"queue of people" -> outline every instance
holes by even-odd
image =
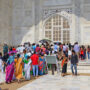
[[[67,64],[70,60],[71,64],[71,69],[72,75],[77,75],[77,67],[79,59],[83,60],[87,58],[86,57],[88,54],[88,59],[90,59],[90,49],[89,45],[87,49],[83,46],[79,46],[77,42],[73,45],[69,44],[65,45],[67,44],[55,43],[53,46],[51,43],[51,45],[47,42],[40,45],[38,44],[35,44],[35,43],[31,45],[29,42],[27,45],[21,45],[17,47],[11,47],[9,48],[7,44],[4,45],[3,50],[3,56],[1,52],[0,54],[0,69],[1,71],[6,73],[6,83],[11,83],[13,79],[14,80],[18,80],[16,81],[20,82],[22,77],[26,78],[25,79],[25,80],[29,80],[31,79],[31,75],[32,75],[36,78],[40,75],[44,75],[48,73],[47,69],[49,66],[49,64],[48,66],[45,58],[45,55],[54,55],[52,54],[56,55],[58,61],[61,61],[61,65],[62,71],[61,75],[64,76],[66,75],[67,71]],[[74,71],[73,69],[74,66]]]

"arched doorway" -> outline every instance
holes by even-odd
[[[70,43],[70,28],[68,20],[64,17],[58,14],[57,14],[53,16],[48,19],[45,23],[45,38],[51,39],[52,41],[56,42],[69,43]]]

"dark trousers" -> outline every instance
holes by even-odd
[[[5,73],[6,64],[4,64],[4,71]]]
[[[52,64],[51,69],[52,67],[52,75],[54,75],[55,68],[55,64]]]
[[[62,73],[67,73],[67,64],[64,64],[62,69]]]

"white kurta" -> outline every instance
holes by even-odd
[[[32,61],[31,62],[31,58],[27,64],[25,64],[24,72],[25,70],[25,78],[26,80],[30,80],[30,73],[31,65],[30,65]]]
[[[3,62],[1,58],[0,61],[0,69],[3,73]]]
[[[69,56],[73,55],[72,54],[71,50],[69,50],[68,53]]]

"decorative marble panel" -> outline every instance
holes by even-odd
[[[87,5],[88,4],[84,5],[83,6],[83,14],[82,14],[85,20],[86,19],[88,21],[90,21],[90,3]]]
[[[24,9],[31,9],[32,7],[32,1],[34,0],[24,0]]]
[[[88,21],[90,21],[90,12],[86,12],[88,13],[84,13],[84,19]]]
[[[24,17],[24,13],[23,10],[13,10],[13,27],[18,27],[22,26]]]
[[[11,37],[13,36],[11,35],[11,28],[13,27],[11,26],[12,24],[11,24],[12,21],[11,19],[12,19],[12,8],[11,7],[12,6],[12,0],[0,0],[0,44],[3,44],[5,42],[9,44],[13,42],[10,42],[11,41]],[[10,43],[9,43],[10,42]]]
[[[33,19],[32,15],[33,17],[32,12],[32,0],[26,0],[28,1],[24,0],[14,0],[13,3],[13,17],[12,15],[13,19],[13,27],[22,27],[31,26],[32,24],[32,20],[33,22],[32,17]]]
[[[83,42],[86,44],[90,44],[90,26],[86,26],[88,27],[84,27],[83,34]]]
[[[66,17],[71,20],[72,14],[71,16],[72,12],[72,8],[58,8],[54,9],[43,9],[43,19],[49,18],[48,17],[53,15],[57,13],[60,13],[61,15]]]
[[[90,2],[90,0],[84,0],[84,4],[89,4]]]
[[[60,5],[64,5],[71,4],[71,0],[45,0],[44,2],[44,6],[51,6]]]
[[[83,9],[84,13],[89,12],[90,12],[90,5],[84,5]]]
[[[34,30],[32,30],[30,27],[21,27],[21,28],[17,28],[17,29],[16,28],[13,30],[13,36],[15,35],[15,37],[13,37],[13,40],[14,42],[13,43],[14,45],[22,44],[22,43],[30,41],[29,42],[33,42],[34,41]],[[16,30],[15,30],[16,29]]]
[[[24,7],[24,0],[13,0],[13,8],[16,9],[23,9]]]

